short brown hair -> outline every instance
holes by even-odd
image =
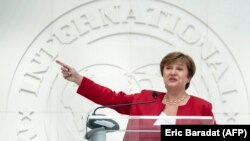
[[[161,74],[163,77],[163,72],[164,66],[177,61],[184,62],[182,63],[186,64],[188,71],[188,78],[190,79],[194,76],[196,69],[195,63],[194,62],[192,58],[188,55],[181,52],[172,52],[168,54],[164,57],[163,58],[160,63],[160,68]],[[188,88],[190,83],[187,83],[185,87],[186,90]]]

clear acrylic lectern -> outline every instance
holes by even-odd
[[[200,125],[209,125],[214,124],[214,118],[210,116],[123,116],[125,115],[117,116],[92,115],[88,117],[87,123],[87,127],[89,127],[84,138],[90,141],[160,141],[161,133],[161,125],[180,125],[184,124],[193,125],[195,124]]]

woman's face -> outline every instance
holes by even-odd
[[[176,62],[175,62],[165,65],[163,69],[163,80],[164,78],[165,87],[168,89],[181,89],[185,90],[185,88],[186,84],[191,80],[188,77],[188,72],[187,65],[185,63],[178,61]]]

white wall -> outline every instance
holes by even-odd
[[[59,66],[55,64],[54,60],[59,59],[73,66],[83,74],[90,77],[98,82],[117,90],[122,90],[130,93],[135,92],[143,88],[147,88],[159,90],[164,90],[159,76],[158,63],[163,56],[170,51],[178,50],[194,56],[197,66],[197,72],[188,91],[192,94],[205,98],[213,103],[216,117],[219,123],[226,124],[250,124],[249,103],[250,64],[248,62],[250,26],[249,7],[250,1],[244,0],[188,0],[167,0],[159,1],[145,0],[129,1],[119,0],[115,1],[107,0],[98,1],[82,0],[28,0],[24,1],[16,0],[0,1],[0,78],[1,83],[0,92],[0,136],[1,140],[14,141],[27,139],[42,140],[82,140],[84,129],[83,124],[87,114],[97,105],[75,94],[77,86],[67,82],[61,77]],[[84,14],[96,18],[87,20],[92,26],[81,24],[85,20],[80,17]],[[106,16],[113,18],[111,22],[99,13],[106,13]],[[162,11],[169,17],[163,19]],[[118,15],[114,14],[115,9],[120,10]],[[129,15],[129,9],[134,10]],[[84,34],[84,30],[89,31]]]

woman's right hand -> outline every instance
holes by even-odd
[[[58,60],[56,60],[56,63],[60,65],[61,65],[61,71],[63,75],[64,78],[69,81],[74,82],[79,85],[81,83],[83,76],[82,76],[72,67]]]

